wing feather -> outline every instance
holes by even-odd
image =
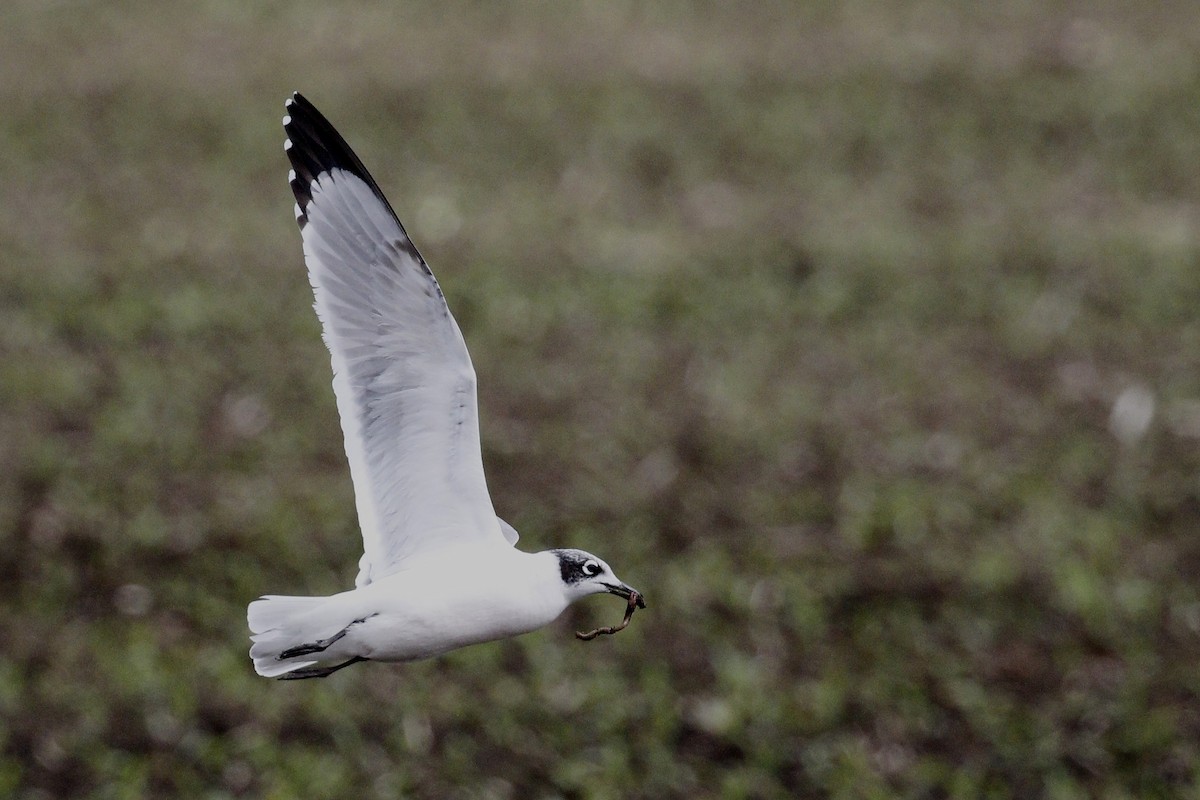
[[[370,174],[331,124],[302,95],[293,94],[284,123],[293,190],[309,276],[334,371],[333,385],[343,429],[364,543],[357,585],[361,586],[393,572],[406,558],[431,549],[470,542],[513,543],[516,532],[496,518],[486,486],[480,449],[475,374],[461,332],[450,313],[437,282]]]

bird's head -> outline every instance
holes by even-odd
[[[587,552],[575,549],[556,549],[551,552],[557,559],[564,591],[569,603],[590,595],[602,593],[611,593],[626,599],[636,592],[638,596],[637,606],[645,609],[645,601],[641,594],[617,578],[606,562]]]

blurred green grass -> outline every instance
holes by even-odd
[[[0,538],[0,794],[22,797],[914,797],[1191,797],[1200,787],[1200,538],[1200,170],[1200,21],[1189,4],[753,4],[256,4],[46,3],[16,0],[0,29]],[[263,591],[329,593],[350,585],[360,545],[328,373],[290,210],[279,116],[291,89],[311,96],[361,153],[433,266],[468,339],[478,370],[485,457],[497,510],[523,533],[523,547],[582,546],[603,554],[652,604],[616,639],[582,646],[569,631],[618,618],[610,603],[583,603],[547,631],[405,667],[373,666],[294,686],[257,679],[246,656],[245,603]]]

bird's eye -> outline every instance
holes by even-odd
[[[603,570],[599,564],[593,561],[588,561],[583,567],[584,573],[588,576],[595,576],[600,574]]]

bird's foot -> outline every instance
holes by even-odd
[[[369,660],[360,656],[356,656],[340,664],[329,667],[310,667],[294,670],[279,676],[278,680],[293,680],[313,678],[323,678],[328,676],[339,670],[358,662]]]
[[[326,639],[321,640],[296,646],[283,651],[277,656],[277,660],[285,660],[291,658],[322,652],[346,635],[348,627],[335,635]]]

